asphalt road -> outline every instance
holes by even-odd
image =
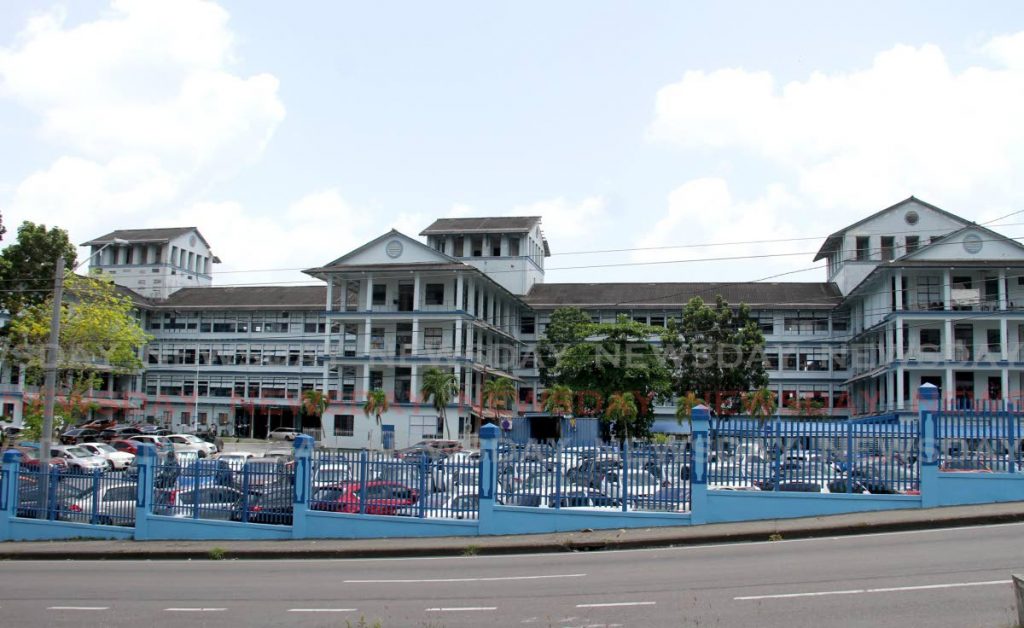
[[[1010,574],[1024,572],[1024,523],[994,526],[746,544],[614,552],[451,558],[298,561],[8,562],[0,565],[0,626],[358,626],[362,617],[368,626],[507,626],[710,626],[807,627],[837,626],[1008,627],[1016,625]]]

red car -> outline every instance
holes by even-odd
[[[416,504],[418,500],[418,491],[397,482],[383,481],[366,482],[365,514],[394,515],[398,509]],[[334,512],[359,513],[361,485],[357,482],[333,485],[320,488],[312,495],[311,509]]]
[[[137,454],[137,448],[138,442],[130,440],[115,440],[108,443],[113,447],[119,451],[130,453],[134,455]]]
[[[17,446],[10,448],[22,452],[21,465],[35,469],[39,469],[39,450],[34,447]],[[51,457],[49,462],[51,469],[67,470],[67,461],[59,457]]]

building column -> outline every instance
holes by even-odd
[[[507,235],[500,235],[500,252],[502,257],[507,257],[509,254],[509,239]]]
[[[1004,400],[1015,398],[1010,396],[1009,385],[1009,369],[1005,367],[1000,369],[1001,389],[1001,398]]]
[[[326,291],[326,311],[331,313],[332,309],[334,280],[332,276],[327,282]]]
[[[904,346],[905,332],[902,320],[898,316],[895,322],[896,348],[896,359],[900,361],[904,360]]]
[[[895,273],[895,286],[894,297],[895,301],[894,306],[894,310],[899,311],[903,309],[903,275],[902,270],[897,270]]]
[[[363,365],[362,378],[362,395],[360,400],[367,400],[371,384],[370,382],[371,364],[367,364]]]
[[[455,322],[454,332],[453,353],[453,358],[458,358],[462,357],[462,348],[463,320],[459,317]]]
[[[951,272],[948,268],[943,271],[943,294],[944,310],[952,310],[951,279]]]
[[[416,403],[420,401],[419,378],[418,367],[415,363],[410,368],[410,402]]]
[[[463,275],[459,273],[456,278],[455,303],[453,310],[458,311],[463,310],[464,292],[465,292],[464,279]]]
[[[368,312],[372,311],[373,288],[374,284],[372,275],[368,275],[366,279],[365,286],[366,284],[366,296],[365,300],[366,306],[366,311]]]
[[[904,375],[905,369],[901,366],[897,366],[895,373],[896,381],[896,408],[899,410],[905,410],[905,405],[904,399],[905,397]]]
[[[944,376],[943,395],[945,400],[951,400],[955,398],[955,382],[952,368],[948,367],[945,369]]]
[[[413,310],[418,312],[421,308],[421,278],[420,273],[416,272],[414,275],[413,304]]]
[[[1000,319],[999,323],[1000,339],[1000,361],[1008,361],[1008,348],[1009,344],[1008,335],[1008,322],[1005,317]]]
[[[954,342],[953,323],[952,319],[947,319],[944,321],[943,334],[943,347],[945,360],[950,361],[954,359]]]
[[[998,273],[998,309],[1004,312],[1007,308],[1007,296],[1006,273],[1005,269],[1000,269]]]
[[[412,335],[412,342],[411,355],[416,357],[419,353],[419,346],[421,343],[419,323],[419,317],[413,317],[412,322],[412,327],[411,331]]]
[[[363,340],[364,354],[369,357],[371,350],[371,331],[372,319],[367,317],[364,321],[364,335]],[[344,325],[341,330],[343,332],[341,341],[344,345]]]
[[[476,292],[475,281],[471,278],[466,281],[468,282],[467,289],[467,311],[471,316],[476,316],[476,305],[475,307]]]

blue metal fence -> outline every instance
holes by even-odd
[[[709,487],[717,489],[887,494],[896,493],[913,493],[918,490],[920,474],[917,457],[918,425],[916,420],[904,423],[892,422],[785,421],[777,420],[761,421],[734,418],[720,423],[711,430],[712,451],[709,456]]]
[[[310,508],[316,511],[449,519],[477,519],[479,510],[479,455],[472,452],[456,452],[449,455],[425,452],[403,458],[382,452],[359,451],[355,452],[316,452],[312,462]]]
[[[96,470],[92,472],[52,469],[48,476],[43,474],[38,466],[23,466],[18,479],[18,498],[17,517],[106,525],[134,525],[136,494],[137,489],[135,480],[122,472]]]
[[[154,468],[154,514],[183,518],[225,520],[253,523],[291,525],[293,514],[294,471],[287,461],[277,458],[251,458],[239,462],[214,459],[196,459],[185,465],[180,465],[173,460],[163,460]]]
[[[1022,440],[1024,433],[1021,423],[1024,418],[1018,405],[999,401],[979,401],[966,408],[961,402],[945,402],[938,414],[937,439],[939,452],[940,470],[946,472],[992,472],[1013,473],[1022,472]]]

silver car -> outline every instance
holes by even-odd
[[[155,497],[154,513],[156,514],[181,518],[191,518],[229,520],[235,507],[242,499],[242,492],[235,488],[222,485],[218,486],[202,486],[181,491],[175,490],[167,490],[159,491]]]
[[[202,451],[207,457],[218,452],[217,447],[213,444],[203,440],[196,436],[191,434],[173,434],[166,437],[173,445],[176,452],[181,451],[193,450]]]
[[[97,456],[101,456],[110,462],[111,468],[115,470],[122,470],[127,468],[135,458],[134,454],[129,453],[124,451],[120,451],[105,443],[84,443],[77,446],[90,452]]]
[[[136,508],[137,485],[133,483],[117,483],[105,486],[101,484],[96,494],[91,488],[86,488],[67,504],[61,515],[62,520],[109,525],[134,525]]]
[[[94,454],[90,451],[77,445],[72,445],[68,446],[54,446],[51,451],[51,456],[56,458],[58,457],[66,460],[69,472],[90,473],[98,470],[103,471],[112,468],[112,464],[106,458]]]

